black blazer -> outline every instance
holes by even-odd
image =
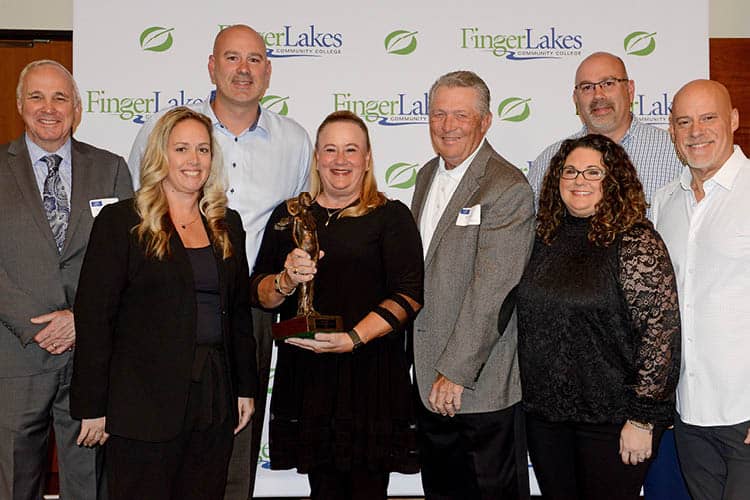
[[[95,220],[80,276],[74,311],[77,334],[71,395],[71,413],[76,418],[107,417],[106,429],[110,433],[127,438],[155,442],[168,441],[182,430],[191,379],[191,370],[196,342],[196,304],[192,270],[189,258],[175,230],[170,240],[171,256],[161,261],[145,256],[144,248],[132,228],[140,222],[131,199],[105,207]],[[227,209],[226,221],[234,254],[227,261],[216,255],[219,272],[223,338],[234,396],[254,397],[257,389],[255,345],[250,317],[249,275],[245,249],[245,235],[238,212]],[[232,403],[230,411],[237,421],[237,406]]]

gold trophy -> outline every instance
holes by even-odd
[[[342,332],[343,324],[342,317],[337,315],[322,315],[316,312],[313,307],[314,287],[314,279],[298,284],[298,302],[297,315],[293,318],[276,323],[271,326],[274,339],[280,340],[289,337],[295,337],[312,338],[316,332]],[[280,230],[285,229],[291,225],[293,239],[297,247],[308,253],[313,261],[317,263],[320,249],[317,235],[316,222],[310,209],[312,202],[312,196],[307,192],[303,192],[295,199],[287,200],[287,209],[292,218],[284,218],[275,225],[275,229]]]

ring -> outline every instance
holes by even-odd
[[[295,274],[298,274],[298,270],[297,267],[294,267],[292,271],[294,275]]]
[[[53,342],[52,344],[51,344],[53,348],[57,348],[57,344]]]

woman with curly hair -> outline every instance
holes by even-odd
[[[251,329],[248,268],[245,252],[245,236],[238,213],[227,207],[221,157],[214,144],[210,119],[183,106],[165,113],[150,135],[141,172],[141,188],[133,198],[104,207],[96,217],[80,276],[75,313],[77,340],[71,395],[71,414],[82,421],[79,445],[107,444],[106,472],[110,499],[222,499],[234,434],[243,428],[251,418],[256,387],[255,346]]]
[[[537,236],[531,257],[518,288],[519,356],[529,451],[542,494],[547,499],[637,499],[649,464],[656,452],[662,430],[670,424],[674,409],[674,391],[679,373],[680,322],[675,277],[666,247],[646,216],[646,205],[643,190],[634,168],[623,148],[604,136],[593,134],[565,141],[551,163],[542,185],[537,223]]]

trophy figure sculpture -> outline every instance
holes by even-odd
[[[324,332],[342,332],[343,324],[341,316],[333,315],[322,315],[316,312],[313,305],[314,291],[314,279],[298,284],[298,302],[297,315],[293,318],[271,325],[274,339],[283,339],[289,337],[313,337],[315,333]],[[292,219],[283,219],[276,224],[275,229],[285,229],[291,225],[292,234],[295,245],[309,254],[312,260],[317,263],[320,250],[317,233],[316,222],[310,209],[313,200],[309,193],[303,192],[295,199],[287,200],[287,209]]]

